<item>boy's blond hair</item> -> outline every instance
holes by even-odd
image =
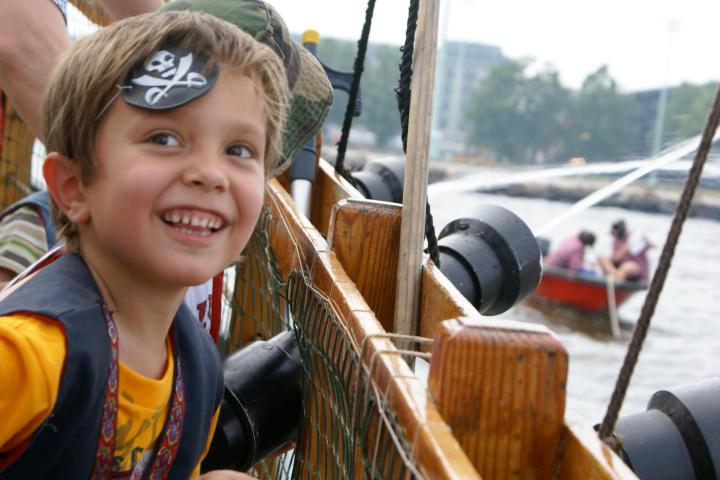
[[[214,62],[243,71],[256,82],[264,95],[267,120],[265,168],[266,175],[272,171],[281,156],[281,137],[289,101],[287,81],[280,58],[267,46],[260,43],[236,26],[205,13],[181,11],[151,13],[119,21],[80,40],[63,56],[53,73],[43,103],[43,126],[47,152],[57,152],[69,158],[79,168],[82,181],[87,184],[92,181],[95,168],[95,143],[101,116],[104,110],[116,95],[130,69],[147,58],[162,47],[172,46],[205,53]],[[78,229],[55,207],[55,218],[59,235],[71,247],[76,247]]]

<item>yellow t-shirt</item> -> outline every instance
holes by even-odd
[[[9,452],[30,437],[52,410],[56,399],[66,352],[64,331],[60,323],[41,316],[24,314],[0,317],[0,415],[5,421],[0,423],[0,453]],[[119,363],[119,401],[113,471],[121,475],[131,472],[144,456],[149,456],[164,424],[172,388],[174,360],[169,354],[166,370],[161,379],[153,379],[140,375],[123,364]],[[215,413],[202,459],[208,450],[219,414],[219,409]],[[193,473],[193,477],[199,476],[199,462]]]

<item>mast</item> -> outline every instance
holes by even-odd
[[[428,163],[432,118],[432,96],[434,85],[435,62],[438,36],[439,0],[420,0],[414,50],[413,71],[408,128],[402,219],[400,235],[400,249],[398,265],[394,323],[395,334],[416,335],[418,331],[424,232],[427,196]]]

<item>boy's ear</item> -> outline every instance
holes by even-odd
[[[84,191],[79,169],[69,158],[56,152],[51,152],[46,158],[43,164],[43,173],[50,195],[61,212],[74,224],[86,223],[90,218],[90,211],[86,202]]]

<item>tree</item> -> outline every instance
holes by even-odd
[[[668,96],[666,119],[663,137],[664,143],[675,143],[701,133],[709,113],[709,109],[715,94],[716,86],[713,82],[703,85],[694,85],[685,83],[676,88],[671,89]]]
[[[574,103],[568,131],[566,153],[568,157],[580,156],[590,160],[606,160],[617,161],[641,148],[640,128],[641,110],[639,105],[633,97],[619,93],[616,82],[609,74],[607,67],[603,66],[586,78]]]
[[[493,68],[471,96],[466,116],[469,126],[468,142],[477,147],[485,147],[495,152],[503,160],[513,162],[533,162],[541,155],[545,157],[552,156],[553,149],[558,141],[570,99],[570,92],[561,85],[556,71],[548,68],[531,77],[527,77],[525,71],[532,61],[526,59],[507,61]]]
[[[377,136],[378,146],[383,146],[391,139],[399,135],[401,129],[399,112],[395,95],[395,90],[400,75],[399,66],[401,59],[401,53],[399,47],[387,45],[378,45],[373,50],[373,55],[366,59],[366,72],[361,83],[362,87],[364,113],[362,117],[364,125]]]

